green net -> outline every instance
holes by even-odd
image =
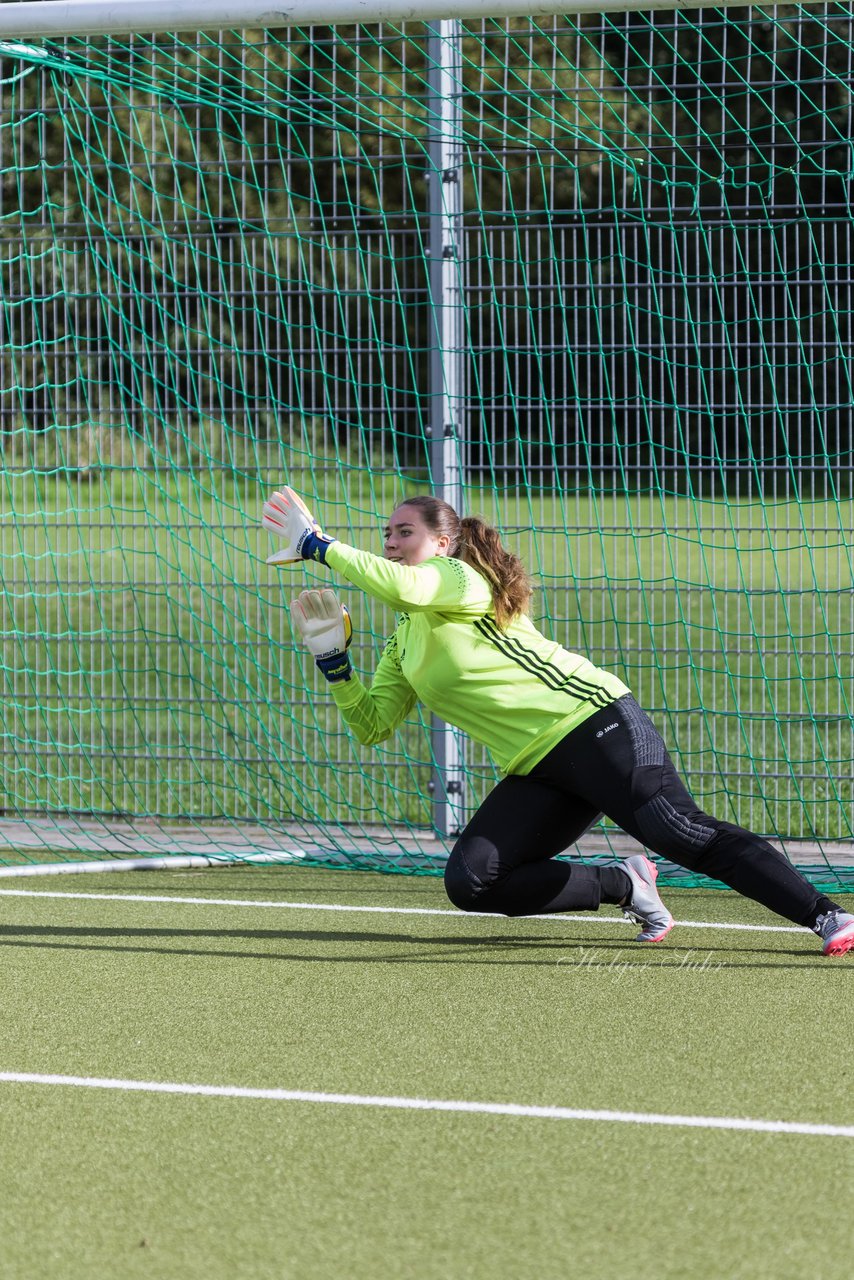
[[[0,44],[0,450],[1,855],[10,867],[153,854],[312,860],[411,871],[438,869],[452,835],[436,817],[449,779],[435,763],[437,729],[421,714],[381,748],[365,752],[346,734],[322,682],[289,633],[286,601],[318,574],[267,570],[270,539],[258,529],[262,496],[285,481],[307,497],[331,532],[378,551],[380,527],[397,500],[454,479],[467,509],[493,520],[536,575],[535,619],[547,633],[623,677],[660,727],[692,792],[707,809],[773,837],[823,885],[852,884],[851,669],[854,651],[852,552],[851,14],[835,6],[472,23],[431,33],[417,25]],[[449,177],[458,178],[453,262],[457,336],[443,346],[430,231],[448,212]],[[369,674],[393,616],[351,591],[356,666]],[[464,807],[470,813],[496,779],[488,758],[466,745]],[[456,388],[454,448],[437,453],[436,404],[447,398],[452,364]],[[585,857],[613,857],[621,837],[605,823],[580,842]],[[444,123],[433,66],[448,54],[452,126]],[[452,128],[459,169],[444,173],[434,139]]]

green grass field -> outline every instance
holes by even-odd
[[[4,976],[0,1025],[0,1110],[4,1140],[0,1274],[4,1280],[549,1280],[677,1280],[836,1280],[850,1254],[854,1145],[851,1075],[851,958],[825,959],[814,938],[730,893],[683,890],[669,894],[680,926],[658,948],[640,947],[612,910],[585,918],[487,919],[452,912],[437,881],[325,870],[236,868],[209,872],[53,878],[0,892]],[[394,1098],[644,1113],[652,1122],[461,1111],[77,1085],[92,1079]],[[707,1127],[709,1117],[845,1127],[831,1134]],[[68,1077],[65,1083],[13,1081],[8,1074]],[[661,1123],[666,1116],[694,1117],[695,1125]],[[781,927],[737,931],[733,923]]]
[[[411,725],[381,751],[363,752],[346,734],[312,665],[293,645],[285,603],[317,574],[271,573],[262,562],[271,541],[257,526],[259,498],[283,474],[266,458],[266,473],[228,479],[219,473],[116,470],[74,484],[61,476],[7,473],[0,489],[0,674],[2,678],[0,808],[237,819],[264,823],[380,820],[429,826],[429,751],[423,726]],[[624,677],[675,748],[683,774],[701,804],[764,833],[809,839],[850,840],[850,671],[854,622],[850,501],[702,502],[661,494],[530,493],[513,488],[501,493],[472,488],[468,506],[498,520],[541,583],[534,613],[550,635]],[[379,523],[401,492],[401,479],[324,458],[286,477],[305,492],[333,531],[379,550]],[[351,590],[357,667],[371,672],[393,616]],[[473,749],[472,801],[493,776]]]

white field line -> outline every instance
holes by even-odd
[[[0,1071],[0,1083],[43,1085],[135,1092],[380,1108],[403,1110],[481,1114],[539,1119],[580,1120],[662,1126],[854,1138],[854,1126],[764,1120],[738,1117],[692,1116],[506,1103],[329,1093],[310,1091],[145,1081]]]
[[[507,918],[493,913],[465,912],[445,909],[414,907],[401,907],[218,898],[207,898],[165,895],[120,894],[14,889],[0,889],[0,896],[147,903],[284,910],[302,910],[320,912],[356,913],[453,917],[461,922],[468,918],[499,920]],[[798,926],[791,926],[715,922],[686,920],[675,923],[682,927],[743,931],[803,934],[808,931]],[[545,914],[514,918],[519,919],[598,924],[626,924],[622,916],[606,916],[592,912],[583,915],[567,914]]]

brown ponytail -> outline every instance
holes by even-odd
[[[419,495],[405,500],[399,505],[416,507],[433,535],[449,537],[449,555],[468,564],[483,576],[491,588],[495,618],[499,629],[504,630],[514,617],[527,612],[532,594],[531,583],[521,559],[504,548],[497,530],[479,517],[460,518],[448,503],[429,495]]]
[[[478,517],[465,517],[460,522],[460,541],[456,556],[481,573],[491,586],[496,622],[500,630],[504,630],[514,617],[527,612],[532,594],[531,583],[522,561],[518,556],[504,548],[497,530]]]

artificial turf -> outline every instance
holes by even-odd
[[[452,912],[437,881],[297,868],[55,878],[24,887],[35,896],[0,895],[4,977],[0,1023],[0,1071],[710,1116],[852,1125],[851,992],[854,958],[825,959],[810,933],[726,931],[680,926],[658,947],[637,947],[630,926],[607,919],[489,920]],[[399,1111],[321,1103],[118,1092],[43,1084],[0,1083],[0,1112],[6,1156],[0,1174],[1,1276],[17,1279],[289,1280],[577,1277],[827,1278],[838,1275],[854,1187],[854,1139],[475,1114]],[[668,894],[678,920],[783,924],[764,910],[730,893],[681,889]],[[294,910],[250,905],[259,901],[448,910],[440,915]],[[99,893],[106,899],[52,897],[52,893]],[[168,898],[163,902],[123,900],[126,894]]]

